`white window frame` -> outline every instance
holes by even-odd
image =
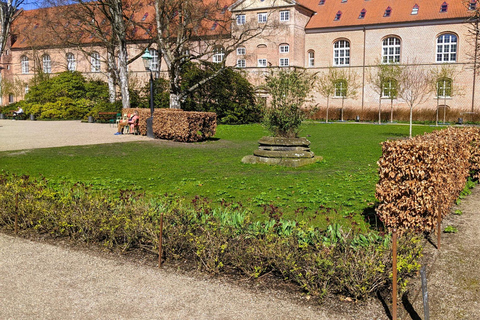
[[[51,59],[49,55],[47,54],[45,54],[42,58],[42,62],[43,72],[47,74],[51,73],[52,72],[51,63]]]
[[[279,52],[282,53],[287,53],[291,52],[289,50],[289,45],[287,44],[283,44],[279,46]]]
[[[91,55],[91,72],[97,73],[101,71],[101,69],[100,54],[97,52],[93,52]]]
[[[452,88],[453,84],[453,80],[450,78],[442,78],[437,80],[436,87],[437,87],[436,94],[437,98],[451,98]]]
[[[350,64],[350,42],[347,40],[342,39],[335,42],[333,48],[333,65],[336,66],[349,66]]]
[[[266,23],[267,21],[267,13],[265,12],[261,12],[263,13],[258,13],[258,23]]]
[[[437,37],[436,46],[436,63],[452,62],[457,62],[458,38],[456,34],[450,33],[446,33]]]
[[[290,21],[290,11],[288,10],[284,10],[280,11],[280,20],[281,22],[285,22]]]
[[[340,79],[336,82],[335,83],[334,98],[345,98],[346,96],[346,92],[347,88],[344,89],[343,86],[346,85],[346,81],[344,79]]]
[[[152,58],[149,63],[149,67],[151,71],[159,71],[159,55],[157,50],[151,48],[150,47],[149,52],[152,57]]]
[[[212,61],[215,63],[220,63],[224,60],[225,54],[224,48],[222,47],[216,47],[213,52]]]
[[[236,67],[239,68],[246,68],[246,60],[244,59],[237,59],[237,62]]]
[[[398,82],[395,81],[397,80],[391,79],[387,79],[382,85],[382,98],[385,98],[392,99],[391,94],[392,96],[392,90],[396,89],[396,86],[398,86]],[[393,98],[395,99],[396,97],[394,96]]]
[[[238,47],[236,51],[237,55],[246,55],[246,48],[244,47]]]
[[[386,38],[382,41],[382,63],[387,64],[391,64],[400,63],[401,55],[401,42],[400,38],[393,36]]]
[[[72,53],[68,53],[66,54],[67,64],[67,70],[72,72],[76,71],[76,62],[75,55]]]
[[[279,66],[282,67],[288,67],[289,65],[289,58],[280,58],[279,61]]]
[[[267,67],[268,65],[267,59],[261,58],[263,59],[258,59],[257,63],[258,67]]]
[[[21,66],[22,74],[28,74],[29,72],[29,61],[28,57],[24,55],[21,59]]]
[[[307,54],[308,58],[308,64],[307,62],[308,67],[314,67],[315,63],[315,52],[310,50]]]
[[[244,14],[238,14],[236,17],[236,24],[238,25],[242,25],[246,24],[246,15]]]

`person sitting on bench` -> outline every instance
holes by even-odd
[[[17,119],[18,114],[19,115],[23,115],[24,113],[23,109],[20,107],[17,109],[19,110],[13,111],[13,118],[16,119]]]
[[[127,119],[129,120],[123,120],[118,123],[118,131],[114,134],[117,135],[123,134],[123,130],[125,126],[130,125],[132,129],[131,132],[133,132],[133,128],[138,118],[139,120],[138,111],[134,111],[134,113]]]

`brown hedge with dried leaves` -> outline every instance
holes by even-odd
[[[193,142],[202,141],[215,135],[217,123],[216,118],[216,114],[211,112],[189,112],[178,109],[162,109],[154,109],[153,119],[153,131],[156,138],[185,142]],[[139,108],[135,109],[125,109],[123,113],[131,113],[135,110],[139,112],[139,130],[142,135],[147,135],[147,127],[146,120],[150,117],[151,113],[150,109]]]
[[[455,201],[465,186],[467,179],[470,175],[477,179],[480,166],[480,128],[450,128],[405,140],[387,141],[383,143],[383,154],[378,162],[380,179],[376,187],[376,196],[380,203],[377,209],[377,214],[390,231],[395,228],[401,233],[407,230],[412,230],[416,232],[429,232],[435,229],[438,215],[440,214],[442,218],[448,214]]]

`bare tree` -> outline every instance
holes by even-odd
[[[255,23],[236,23],[235,16],[233,20],[231,10],[235,5],[228,7],[228,3],[224,1],[188,0],[155,0],[157,36],[157,43],[168,70],[170,85],[170,108],[180,108],[181,102],[193,91],[225,70],[225,60],[230,53],[234,52],[236,47],[261,34],[267,29],[272,28],[274,24],[270,23],[261,24]],[[182,69],[189,62],[212,61],[218,64],[214,72],[189,88],[182,86]]]
[[[409,125],[409,137],[412,138],[412,131],[413,109],[420,104],[426,102],[432,92],[431,79],[431,73],[422,66],[419,65],[414,62],[413,64],[401,66],[401,73],[399,77],[399,88],[398,95],[406,102],[410,109]]]
[[[369,75],[369,81],[372,86],[374,91],[379,95],[378,122],[381,123],[381,115],[382,99],[387,97],[390,101],[390,122],[393,122],[393,100],[396,99],[398,92],[398,83],[397,79],[400,74],[400,67],[395,64],[383,64],[377,63],[376,67]]]
[[[328,71],[323,73],[318,76],[317,84],[316,88],[319,93],[326,98],[327,102],[326,109],[326,123],[328,123],[329,115],[329,105],[330,97],[334,96],[335,90],[335,79],[338,79],[336,74],[338,69],[333,68],[329,68]]]
[[[461,94],[461,88],[456,84],[455,79],[458,74],[453,66],[448,64],[442,64],[442,65],[432,70],[431,71],[431,81],[432,91],[436,93],[436,98],[437,102],[436,109],[436,126],[438,126],[439,117],[440,101],[443,97],[443,122],[445,125],[446,117],[447,99],[451,98],[455,95]]]
[[[9,37],[11,25],[14,20],[16,16],[17,11],[22,4],[23,4],[24,0],[9,0],[5,1],[0,1],[0,29],[1,27],[0,36],[0,57],[5,49],[5,48],[8,37]]]

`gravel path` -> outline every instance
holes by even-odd
[[[113,134],[117,131],[116,127],[109,124],[93,123],[83,123],[79,121],[40,121],[20,120],[16,121],[10,120],[0,120],[0,151],[31,149],[66,146],[123,142],[136,141],[150,141],[152,140],[144,136],[127,134],[116,136]]]

